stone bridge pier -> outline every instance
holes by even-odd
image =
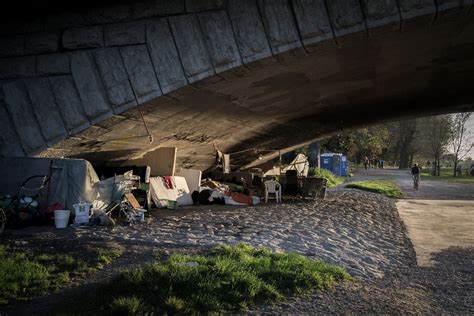
[[[137,157],[159,146],[178,146],[180,166],[205,169],[212,164],[214,147],[230,153],[250,148],[287,150],[343,129],[407,117],[474,110],[474,9],[472,0],[179,0],[145,0],[59,5],[52,9],[51,2],[39,1],[37,11],[3,17],[0,28],[0,156],[84,157],[98,164],[108,161],[119,161]],[[257,158],[248,153],[235,158],[233,163],[239,166],[251,165]]]

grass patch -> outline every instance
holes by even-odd
[[[403,196],[402,192],[395,182],[388,180],[371,180],[367,181],[361,181],[349,183],[344,187],[348,188],[352,188],[381,194],[393,198],[399,198]]]
[[[87,273],[91,272],[111,262],[115,258],[120,255],[120,251],[114,250],[107,251],[101,250],[96,252],[96,256],[87,260],[78,259],[68,254],[37,254],[27,251],[18,251],[0,245],[0,304],[7,304],[13,301],[24,301],[56,290],[61,286],[69,282],[71,278],[80,277]]]
[[[109,282],[101,285],[78,299],[74,298],[75,304],[64,303],[58,311],[80,314],[94,313],[99,314],[134,314],[138,311],[142,314],[194,314],[220,312],[245,308],[255,302],[264,302],[279,299],[288,294],[301,293],[326,288],[340,281],[352,279],[342,268],[319,261],[312,260],[300,255],[289,253],[274,253],[265,248],[256,248],[243,244],[235,246],[218,246],[205,255],[190,255],[174,254],[165,261],[149,264],[141,268],[121,274]],[[72,304],[78,309],[71,311]]]
[[[321,178],[326,178],[328,187],[334,187],[344,182],[345,181],[345,177],[339,177],[330,171],[326,169],[318,168],[310,168],[308,174],[308,176],[316,177]]]
[[[474,184],[474,176],[464,175],[466,174],[459,175],[455,177],[453,175],[453,168],[441,168],[440,172],[440,176],[435,176],[431,175],[431,169],[423,169],[421,173],[421,178],[423,179],[424,178],[430,180],[436,181],[436,180],[449,182],[456,183],[470,184]]]

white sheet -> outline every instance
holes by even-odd
[[[185,178],[190,192],[196,191],[200,192],[200,188],[202,173],[200,170],[190,169],[180,169],[175,175],[180,176]]]
[[[186,181],[184,177],[175,176],[173,177],[175,188],[171,189],[166,188],[161,177],[150,177],[150,193],[153,200],[156,206],[163,208],[167,207],[168,200],[177,201],[178,205],[179,206],[194,205]]]

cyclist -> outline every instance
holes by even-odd
[[[417,163],[415,163],[411,170],[411,173],[413,177],[414,183],[414,189],[417,190],[418,190],[419,181],[420,179],[420,175],[421,167],[419,167]]]

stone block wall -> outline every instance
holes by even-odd
[[[90,9],[72,10],[0,26],[0,156],[17,156],[34,155],[40,151],[103,120],[184,86],[237,67],[300,47],[310,47],[320,42],[390,24],[399,25],[405,20],[421,16],[434,16],[441,10],[470,10],[473,0],[386,0],[380,1],[362,0],[171,0],[143,0]]]

